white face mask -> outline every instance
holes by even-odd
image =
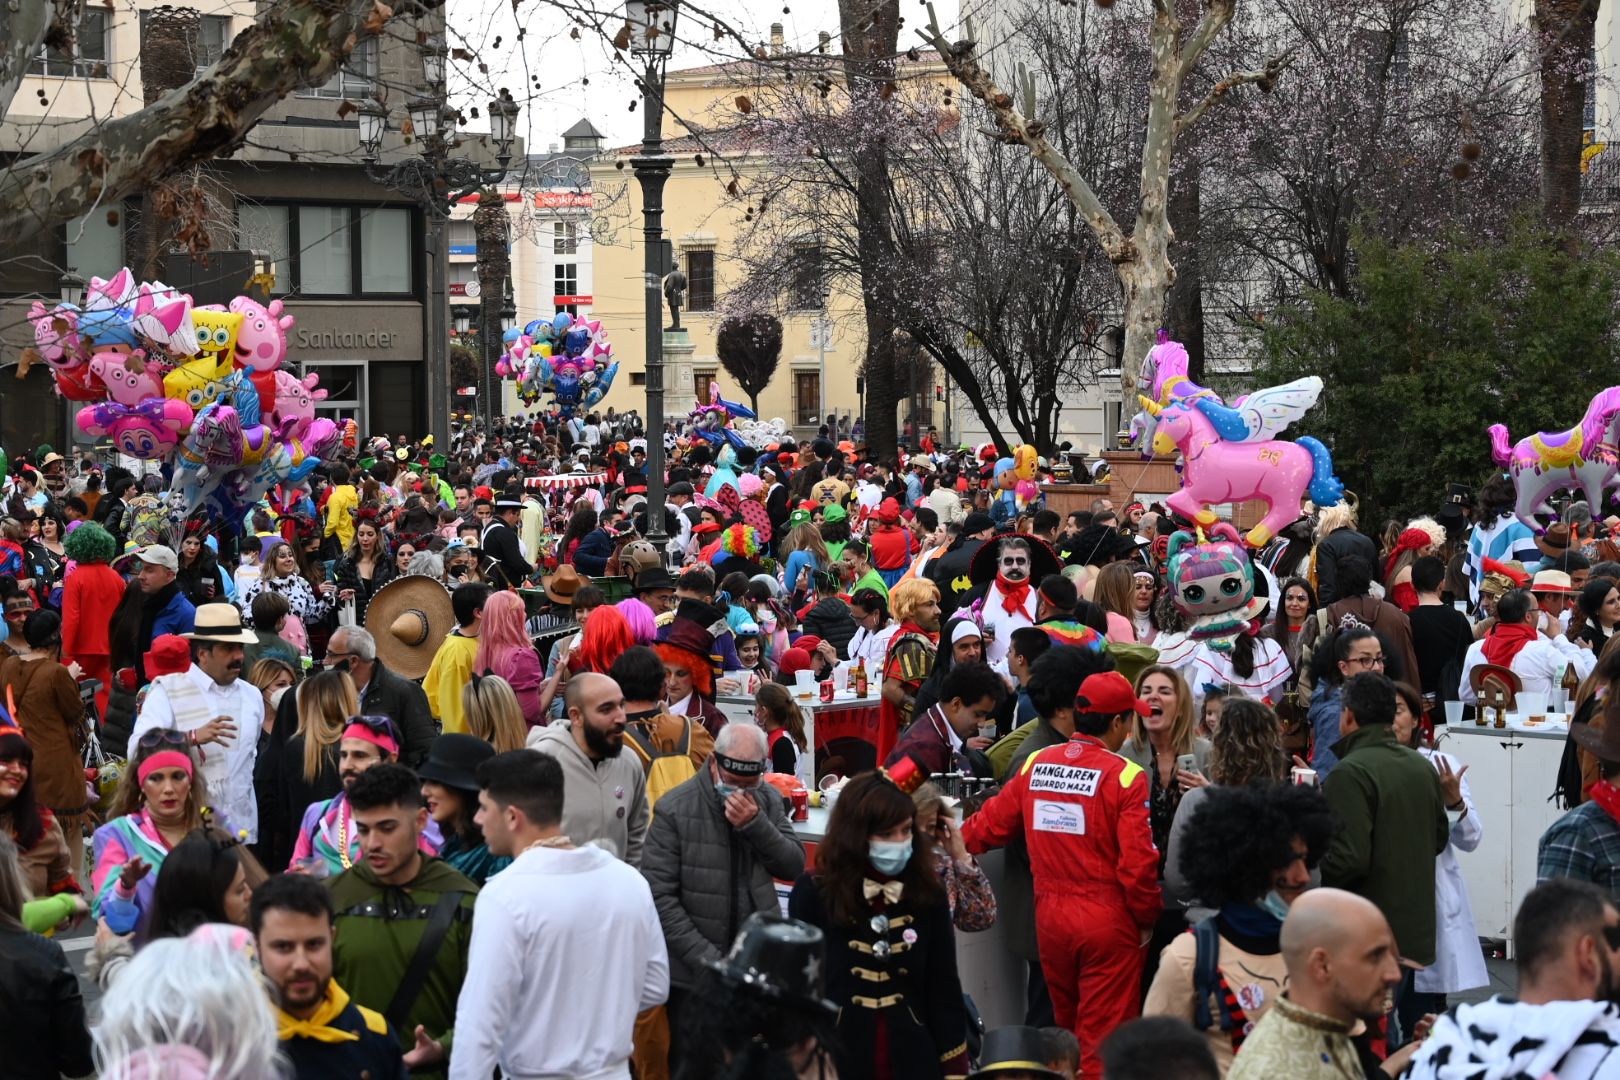
[[[269,700],[272,710],[278,709],[282,699],[289,691],[293,689],[291,686],[284,686],[276,689],[271,693]]]

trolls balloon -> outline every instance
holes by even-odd
[[[1207,528],[1218,519],[1209,506],[1260,498],[1268,505],[1265,517],[1246,536],[1252,547],[1263,548],[1283,527],[1301,516],[1301,501],[1307,489],[1317,506],[1335,506],[1342,498],[1343,486],[1333,473],[1332,459],[1325,445],[1307,435],[1294,442],[1271,440],[1259,442],[1230,440],[1226,432],[1232,428],[1222,422],[1232,410],[1208,398],[1194,398],[1162,407],[1144,396],[1143,407],[1157,420],[1152,450],[1166,454],[1179,449],[1183,458],[1182,487],[1166,499],[1167,508]]]
[[[1608,387],[1593,397],[1579,425],[1561,432],[1540,432],[1511,444],[1508,427],[1498,424],[1489,428],[1493,460],[1509,470],[1516,493],[1515,516],[1539,535],[1547,530],[1538,514],[1544,514],[1553,523],[1559,516],[1548,500],[1556,491],[1580,489],[1596,517],[1600,516],[1606,490],[1616,486],[1616,475],[1620,468],[1616,442],[1620,435],[1620,387]]]

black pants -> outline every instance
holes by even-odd
[[[1037,961],[1029,963],[1028,968],[1026,1016],[1024,1022],[1026,1026],[1041,1028],[1055,1026],[1054,1009],[1041,965]]]

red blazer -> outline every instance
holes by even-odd
[[[113,615],[125,592],[125,581],[106,563],[78,564],[64,582],[62,659],[65,664],[82,656],[110,656],[109,630]]]

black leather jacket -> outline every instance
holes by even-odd
[[[11,929],[0,929],[0,1003],[0,1045],[5,1046],[2,1074],[10,1080],[57,1080],[61,1076],[87,1076],[94,1071],[86,1013],[77,976],[72,970],[60,945],[39,935]]]

